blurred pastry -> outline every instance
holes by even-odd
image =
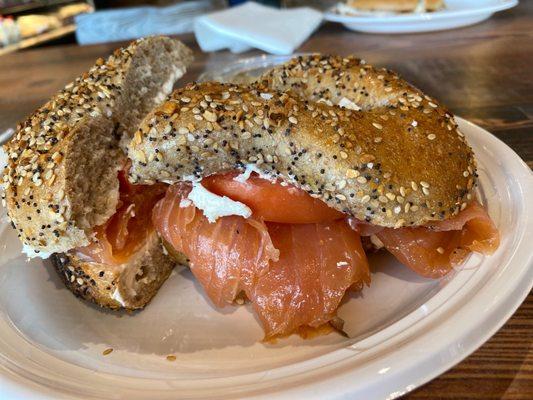
[[[373,11],[396,12],[421,12],[436,11],[442,9],[444,6],[444,0],[347,0],[347,6],[362,11]]]

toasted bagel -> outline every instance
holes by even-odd
[[[420,225],[433,220],[444,219],[466,207],[475,181],[475,163],[473,154],[449,113],[440,105],[390,72],[378,70],[355,59],[313,56],[306,59],[297,59],[265,76],[256,87],[216,83],[193,84],[175,91],[169,99],[146,117],[129,145],[128,154],[131,160],[130,179],[135,182],[150,184],[160,180],[169,183],[198,179],[219,172],[242,168],[251,163],[263,173],[295,185],[339,210],[355,217],[381,226],[396,227]],[[291,71],[291,64],[318,62],[314,72],[307,74],[303,68],[293,81],[275,81]],[[363,110],[359,111],[334,106],[343,98],[354,103],[359,101]],[[358,85],[366,81],[365,90]]]
[[[153,297],[171,272],[175,262],[163,250],[158,235],[154,232],[148,237],[145,246],[135,254],[131,258],[126,264],[112,266],[87,260],[73,252],[54,254],[51,259],[57,271],[67,287],[76,295],[86,300],[105,308],[133,310],[143,308]]]
[[[88,244],[93,227],[102,224],[115,212],[118,199],[117,171],[124,166],[125,157],[120,147],[121,138],[134,132],[143,116],[171,91],[174,81],[183,75],[186,65],[192,60],[191,51],[180,42],[166,37],[154,37],[135,41],[128,47],[115,51],[107,60],[99,59],[92,68],[67,86],[26,120],[19,125],[13,138],[4,148],[9,160],[4,176],[5,196],[8,214],[30,256],[62,252]]]

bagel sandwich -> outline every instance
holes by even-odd
[[[477,174],[474,154],[448,109],[387,69],[378,69],[354,57],[300,56],[267,72],[251,85],[211,82],[193,83],[173,92],[166,101],[147,115],[128,146],[129,181],[137,185],[168,185],[164,198],[155,205],[151,219],[170,253],[187,257],[190,268],[216,307],[249,300],[264,328],[266,339],[328,327],[343,329],[335,312],[347,291],[359,290],[370,283],[369,267],[364,248],[384,248],[416,273],[429,278],[440,278],[459,266],[473,250],[490,255],[498,246],[500,234],[476,196]]]
[[[186,67],[192,60],[192,52],[180,42],[166,37],[152,37],[138,40],[115,52],[105,60],[99,58],[93,67],[59,92],[18,126],[12,139],[4,147],[9,159],[4,174],[4,203],[10,220],[24,246],[24,252],[30,257],[51,258],[67,287],[75,294],[104,307],[132,309],[142,308],[153,296],[172,270],[175,262],[166,255],[156,232],[151,227],[149,215],[153,205],[164,193],[163,188],[151,186],[146,190],[128,185],[124,171],[128,164],[124,149],[144,116],[171,92],[173,84],[184,74]]]
[[[459,266],[473,250],[490,255],[499,245],[499,232],[476,196],[477,177],[475,156],[448,109],[390,71],[376,68],[357,58],[315,55],[297,57],[271,69],[250,84],[209,82],[188,84],[167,96],[171,85],[190,60],[190,52],[169,38],[153,38],[144,52],[138,50],[144,41],[133,43],[127,59],[138,54],[158,54],[150,67],[131,61],[126,65],[152,71],[168,68],[146,89],[139,89],[141,103],[127,105],[126,93],[134,97],[135,80],[111,87],[114,101],[92,107],[92,93],[103,91],[100,84],[75,84],[67,90],[85,95],[81,106],[73,107],[78,117],[65,117],[63,104],[53,98],[39,113],[62,109],[63,116],[43,117],[38,113],[22,124],[6,150],[10,159],[5,178],[7,211],[29,254],[51,255],[68,288],[81,297],[109,308],[140,309],[151,299],[176,263],[187,264],[215,307],[249,301],[263,327],[266,340],[295,333],[305,336],[342,329],[342,322],[335,313],[347,292],[361,290],[372,282],[366,253],[380,249],[387,250],[409,269],[428,278],[440,278]],[[121,65],[119,53],[99,65]]]

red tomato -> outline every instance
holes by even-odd
[[[280,182],[273,182],[261,178],[254,173],[244,182],[234,180],[239,172],[213,175],[203,179],[202,184],[208,190],[218,195],[227,197],[245,204],[258,216],[269,222],[300,224],[309,223],[321,223],[343,218],[344,214],[330,207],[323,201],[312,197],[305,191],[290,185],[283,186]]]

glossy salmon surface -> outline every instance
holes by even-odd
[[[317,327],[332,320],[346,291],[351,288],[358,289],[370,282],[369,268],[358,233],[351,229],[344,220],[313,224],[297,224],[265,223],[260,219],[253,216],[247,219],[237,216],[224,216],[212,223],[186,199],[189,188],[183,185],[170,187],[165,198],[155,206],[153,216],[154,224],[160,235],[178,251],[189,257],[191,270],[215,305],[220,306],[233,302],[242,291],[249,300],[263,325],[266,338],[287,335],[304,326]]]
[[[430,278],[438,278],[444,276],[454,267],[460,264],[473,251],[485,254],[491,254],[498,248],[500,239],[498,230],[485,209],[476,201],[474,201],[456,216],[444,221],[434,222],[425,226],[413,228],[382,228],[351,220],[350,224],[364,236],[375,235],[382,243],[386,249],[390,252],[402,263],[421,275]]]

